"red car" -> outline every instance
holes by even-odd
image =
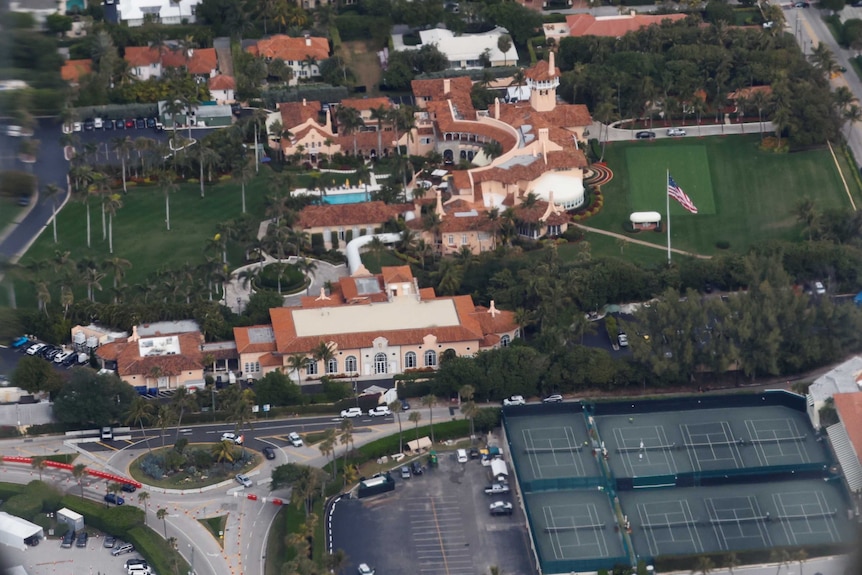
[[[128,129],[134,129],[136,124],[134,119],[129,119],[125,121],[125,127]]]

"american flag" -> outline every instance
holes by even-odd
[[[679,202],[682,206],[685,209],[691,213],[697,214],[698,210],[690,198],[674,180],[670,174],[668,174],[668,195]]]

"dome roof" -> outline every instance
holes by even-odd
[[[559,172],[547,172],[535,181],[531,191],[544,201],[549,201],[551,193],[553,191],[553,203],[567,210],[581,206],[584,201],[584,188],[582,178],[571,173]]]

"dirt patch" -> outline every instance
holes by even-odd
[[[357,81],[357,86],[365,86],[368,93],[376,93],[382,76],[382,70],[376,52],[369,47],[368,43],[361,41],[342,42],[341,54],[347,65],[355,74]]]

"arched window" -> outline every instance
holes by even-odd
[[[349,373],[357,372],[357,361],[355,356],[348,356],[345,361],[345,371]]]
[[[310,358],[306,360],[306,374],[309,376],[313,375],[317,375],[318,369],[317,363],[314,359]]]
[[[503,347],[508,347],[510,343],[510,337],[508,334],[502,336],[500,342],[500,346]]]
[[[328,359],[326,372],[329,374],[337,373],[338,369],[338,360],[335,358]]]
[[[405,369],[413,368],[417,368],[417,360],[416,353],[411,351],[406,353],[404,360],[404,365]]]
[[[384,374],[388,372],[388,366],[386,354],[381,352],[374,355],[374,370],[375,374]]]
[[[433,367],[437,365],[437,353],[433,350],[427,350],[424,355],[425,367]]]

